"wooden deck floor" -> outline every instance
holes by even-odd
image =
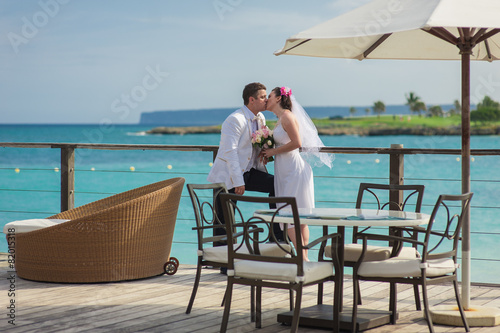
[[[33,282],[17,278],[12,282],[15,289],[15,297],[8,297],[8,291],[11,286],[8,279],[13,273],[9,271],[4,262],[0,269],[0,314],[0,331],[17,332],[201,332],[218,332],[222,315],[221,302],[225,288],[225,276],[212,269],[205,269],[193,310],[189,316],[184,313],[190,296],[195,270],[194,266],[181,265],[179,271],[173,276],[162,276],[136,281],[101,284],[60,284]],[[276,316],[288,307],[288,293],[284,291],[264,290],[263,303],[263,329],[256,329],[249,319],[249,288],[239,288],[235,290],[229,326],[229,332],[259,332],[264,333],[289,332],[289,327],[277,323]],[[420,312],[414,310],[412,289],[399,286],[399,315],[398,325],[389,325],[365,331],[371,333],[394,332],[429,332]],[[364,307],[388,309],[388,288],[386,284],[362,282],[362,288]],[[482,287],[473,287],[471,292],[472,304],[500,307],[500,288]],[[453,292],[451,286],[433,286],[429,290],[432,305],[453,302]],[[315,304],[316,287],[308,287],[303,298],[303,307]],[[10,324],[6,308],[11,300],[15,300],[15,326]],[[436,325],[436,332],[463,332],[463,328]],[[348,306],[352,288],[351,279],[346,279],[345,298]],[[476,328],[471,332],[500,332],[500,327]],[[323,330],[301,327],[299,332],[326,332]],[[330,293],[325,295],[325,302],[333,297]],[[330,284],[324,289],[332,290],[334,285]]]

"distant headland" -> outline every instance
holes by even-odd
[[[332,136],[339,135],[377,136],[390,135],[422,135],[426,136],[441,135],[461,135],[461,126],[443,127],[435,127],[419,126],[410,128],[390,127],[375,128],[353,127],[337,127],[326,127],[318,128],[319,135],[328,135]],[[156,127],[145,132],[148,134],[175,134],[179,135],[192,134],[201,134],[220,133],[220,126],[193,126],[189,127]],[[487,127],[475,127],[471,128],[471,135],[500,135],[500,126]]]
[[[140,118],[139,125],[147,125],[171,127],[206,126],[216,126],[221,124],[229,114],[239,108],[235,107],[233,108],[217,108],[207,109],[185,110],[158,111],[142,112]],[[305,108],[311,118],[319,118],[349,117],[351,114],[351,107],[343,106],[312,106]],[[410,113],[408,106],[404,105],[387,105],[384,114],[389,115],[409,115]],[[370,106],[360,106],[356,108],[356,116],[366,115],[365,110],[373,108]],[[277,118],[269,111],[264,111],[267,120],[272,120]],[[443,110],[453,109],[453,105],[442,105]]]
[[[370,115],[364,112],[367,108],[359,107],[357,113],[353,114],[351,107],[311,107],[305,108],[313,120],[320,135],[350,135],[371,136],[394,135],[461,135],[461,119],[460,114],[444,113],[445,116],[430,116],[411,114],[407,105],[387,106],[383,115]],[[155,127],[145,132],[148,134],[197,134],[220,133],[220,126],[227,116],[237,108],[187,110],[146,112],[141,115],[140,125],[154,125]],[[474,123],[471,127],[471,135],[500,135],[500,127],[499,123],[485,124],[478,124]],[[269,128],[273,128],[276,118],[270,111],[264,111]],[[444,105],[443,110],[452,109],[454,105]]]

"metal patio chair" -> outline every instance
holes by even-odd
[[[256,327],[261,328],[262,310],[262,288],[274,288],[288,290],[295,293],[295,304],[290,304],[293,309],[293,318],[291,326],[291,332],[296,332],[298,328],[302,297],[302,290],[304,286],[312,285],[329,281],[336,281],[334,272],[340,269],[339,263],[335,255],[332,261],[312,262],[303,261],[303,249],[309,249],[318,244],[331,240],[331,244],[336,250],[339,234],[326,235],[303,246],[299,241],[295,248],[288,249],[282,248],[288,255],[284,257],[269,256],[262,253],[260,247],[270,241],[275,241],[273,226],[281,212],[289,212],[293,213],[294,225],[297,239],[301,239],[300,221],[295,199],[290,197],[283,197],[271,198],[243,196],[232,194],[220,194],[227,227],[242,230],[242,237],[235,239],[228,232],[228,264],[226,297],[224,313],[220,331],[225,332],[228,325],[232,296],[233,286],[238,284],[256,287]],[[279,207],[277,211],[270,213],[267,220],[253,216],[253,211],[274,202]],[[339,319],[337,311],[333,311],[333,320],[338,323]],[[242,206],[247,204],[256,207],[245,211]],[[334,300],[334,305],[339,304],[338,300]],[[339,283],[335,283],[335,287],[339,286]],[[340,295],[338,291],[333,295]]]
[[[421,211],[424,189],[424,185],[401,185],[361,183],[359,187],[356,203],[356,208],[371,208],[403,211],[413,205],[412,211],[419,213]],[[398,249],[399,252],[395,253],[395,248],[390,245],[384,245],[368,245],[364,260],[369,261],[385,260],[392,256],[397,256],[405,258],[416,258],[420,256],[416,249],[416,246],[408,246]],[[363,233],[369,230],[370,227],[365,228],[359,232],[358,227],[353,227],[352,242],[344,245],[344,266],[353,267],[360,257],[362,250],[362,245],[358,241]],[[414,294],[416,309],[421,311],[421,305],[418,285],[414,285]],[[389,200],[390,193],[398,191],[401,198],[401,203]],[[324,255],[331,258],[331,249],[327,245],[324,250]],[[414,238],[419,235],[409,230],[405,231],[411,234]],[[355,284],[354,287],[359,289],[359,284]],[[359,304],[361,304],[361,297],[359,297]]]
[[[217,211],[217,197],[223,193],[228,193],[225,184],[221,183],[214,184],[187,184],[187,188],[192,202],[196,224],[192,229],[197,232],[197,238],[198,248],[197,253],[198,257],[196,274],[191,296],[186,312],[187,315],[191,312],[200,282],[202,269],[203,267],[228,268],[228,251],[226,231],[226,225],[222,224]],[[260,250],[268,255],[275,256],[283,256],[287,253],[281,250],[276,244],[269,243],[267,244],[262,244]],[[254,320],[254,304],[252,295],[251,309],[252,315],[252,320]],[[283,243],[282,247],[290,250],[290,245]],[[218,234],[217,229],[224,230]],[[237,239],[237,233],[232,236]]]
[[[422,230],[410,229],[409,231],[421,233],[425,236],[421,241],[408,237],[367,234],[362,234],[363,246],[362,254],[353,268],[353,283],[358,284],[360,280],[386,282],[390,283],[389,309],[391,313],[391,323],[395,324],[397,316],[397,283],[421,286],[424,306],[424,312],[430,332],[434,332],[427,294],[427,286],[433,284],[441,284],[445,282],[452,282],[454,287],[456,300],[466,332],[470,332],[459,295],[457,276],[457,252],[464,214],[468,211],[473,193],[458,195],[439,195],[426,229]],[[421,258],[408,258],[392,257],[379,261],[365,261],[364,257],[367,252],[367,240],[384,241],[393,241],[398,248],[404,243],[416,244],[421,250]],[[357,331],[356,321],[359,292],[355,287],[353,296],[352,333]]]

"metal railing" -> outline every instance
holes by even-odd
[[[187,145],[170,145],[148,144],[102,144],[72,143],[16,143],[2,142],[0,146],[4,147],[19,148],[43,148],[60,149],[61,153],[61,212],[73,208],[74,208],[74,197],[75,185],[74,181],[75,161],[75,149],[120,150],[153,150],[176,151],[197,151],[212,152],[214,160],[219,146]],[[398,145],[392,145],[391,148],[369,148],[323,147],[320,152],[342,154],[373,154],[390,155],[389,180],[389,184],[403,184],[404,180],[404,155],[425,154],[456,155],[460,155],[461,151],[458,149],[425,149],[403,148]],[[500,155],[500,149],[474,149],[470,151],[472,156],[487,155]],[[389,198],[394,202],[399,202],[399,197]]]
[[[172,145],[150,144],[99,144],[77,143],[39,143],[1,142],[0,147],[9,148],[21,148],[55,149],[60,150],[60,199],[60,210],[62,211],[74,208],[75,204],[75,193],[83,194],[87,192],[75,192],[75,171],[84,171],[75,169],[75,153],[78,149],[115,151],[122,150],[135,150],[148,151],[155,150],[193,152],[212,152],[212,161],[214,160],[219,146],[197,145]],[[320,150],[326,153],[362,155],[372,154],[389,156],[389,167],[387,171],[387,176],[384,180],[391,184],[403,184],[405,180],[415,182],[424,181],[451,181],[460,182],[460,179],[433,179],[405,178],[405,156],[412,155],[461,155],[461,149],[424,149],[404,148],[400,145],[391,145],[390,148],[350,147],[325,147]],[[471,156],[500,156],[500,149],[471,149]],[[316,178],[351,178],[362,181],[373,178],[368,175],[334,176],[315,175]],[[499,237],[500,233],[486,231],[473,231],[474,236],[481,237]],[[498,259],[476,257],[472,259],[479,262],[484,261],[500,263]],[[500,207],[492,206],[473,206],[471,208],[494,210],[500,209]],[[489,179],[477,180],[472,179],[473,182],[496,182],[500,185],[500,180],[493,180]],[[332,200],[316,197],[317,202],[331,204]],[[0,189],[0,191],[34,191],[30,189]],[[389,199],[399,203],[401,199],[397,194]],[[163,174],[171,174],[182,175],[182,172],[157,172]],[[185,177],[189,183],[190,174],[186,173]],[[354,204],[354,201],[347,201],[343,204]],[[46,192],[55,193],[54,189]],[[6,209],[0,212],[9,213]],[[104,172],[119,172],[108,170]]]

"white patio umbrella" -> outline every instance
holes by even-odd
[[[458,60],[462,62],[462,193],[470,192],[470,60],[494,61],[500,59],[500,0],[375,0],[361,7],[294,35],[287,39],[284,47],[274,53],[278,56],[283,54],[318,57],[359,59]],[[465,309],[470,309],[470,212],[464,222],[462,248],[462,296]]]

